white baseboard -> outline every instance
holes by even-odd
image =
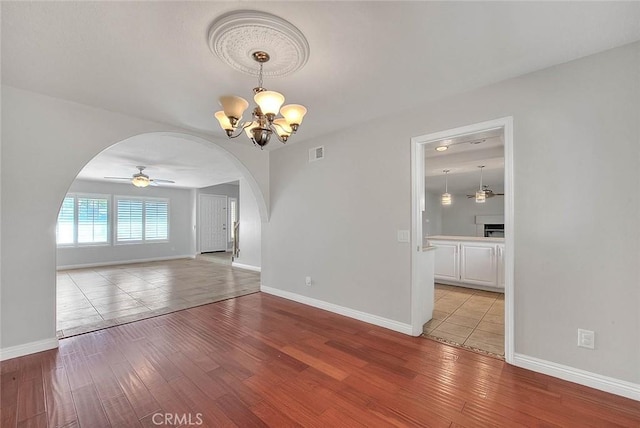
[[[232,267],[240,268],[242,269],[249,270],[257,272],[261,272],[261,268],[260,266],[256,266],[239,263],[234,261],[233,263],[232,261]]]
[[[51,338],[15,346],[0,349],[0,361],[2,361],[27,355],[48,350],[53,349],[58,347],[58,338]]]
[[[265,293],[270,294],[300,303],[322,309],[348,317],[385,328],[408,335],[412,335],[412,325],[403,323],[360,311],[298,294],[261,285],[260,290]]]
[[[513,365],[586,386],[603,391],[640,401],[640,385],[571,367],[521,354],[515,353],[514,356]]]
[[[162,261],[182,259],[194,259],[196,256],[192,254],[185,255],[179,255],[159,257],[116,261],[101,262],[81,264],[69,265],[57,266],[56,270],[68,270],[86,268],[99,267],[128,264],[143,263],[147,262]]]

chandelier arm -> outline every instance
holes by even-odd
[[[234,139],[242,135],[243,131],[249,127],[254,122],[246,122],[239,126],[238,126],[232,130],[227,130],[227,134],[228,138],[233,139]]]
[[[285,145],[288,140],[288,136],[287,134],[286,138],[281,137],[274,127],[277,126],[286,132],[286,128],[285,130],[281,125],[273,123],[267,125],[267,127],[271,130],[272,134],[276,136],[279,141]]]

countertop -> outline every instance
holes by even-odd
[[[434,236],[428,236],[427,239],[430,240],[447,240],[456,241],[477,242],[487,242],[504,243],[504,238],[493,238],[469,236],[454,236],[436,235]]]

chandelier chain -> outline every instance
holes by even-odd
[[[259,67],[258,86],[260,88],[264,87],[263,86],[263,64],[264,63],[260,62]]]

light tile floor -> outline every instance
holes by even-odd
[[[185,259],[62,271],[57,273],[57,337],[66,337],[155,316],[175,311],[252,293],[259,291],[260,277],[259,273],[231,267],[228,253],[199,256],[195,259]]]
[[[479,349],[503,357],[504,355],[504,294],[446,285],[435,284],[435,301],[433,319],[424,325],[424,332],[426,336],[443,339],[467,347]]]

